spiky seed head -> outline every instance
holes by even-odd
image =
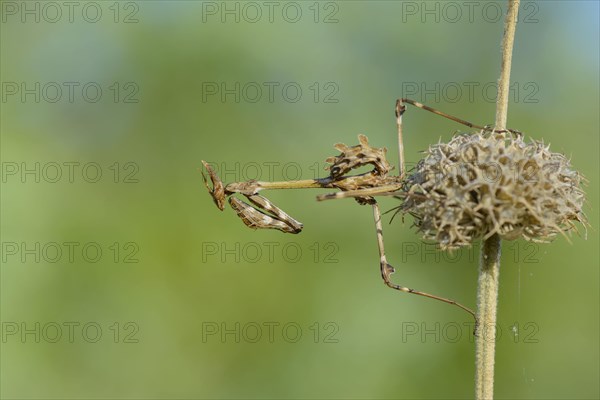
[[[586,226],[587,220],[582,210],[584,202],[584,193],[581,187],[584,178],[572,168],[568,159],[562,154],[551,152],[543,142],[533,141],[527,144],[521,136],[513,137],[482,130],[475,134],[457,134],[447,143],[440,143],[431,146],[424,152],[425,156],[406,179],[405,188],[407,196],[401,207],[403,211],[414,216],[416,226],[424,239],[436,241],[442,249],[453,249],[468,245],[479,238],[487,238],[498,232],[502,239],[513,240],[522,237],[528,240],[546,242],[574,227],[575,220]]]

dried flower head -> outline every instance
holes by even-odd
[[[400,209],[414,216],[416,226],[425,239],[436,241],[442,249],[452,249],[471,244],[475,239],[491,237],[496,232],[504,239],[513,240],[522,237],[528,240],[546,242],[563,232],[575,227],[574,221],[587,224],[583,211],[584,195],[581,185],[584,178],[570,166],[570,162],[564,155],[552,152],[541,142],[525,143],[520,135],[514,137],[482,130],[473,135],[457,134],[447,143],[440,143],[430,146],[425,156],[407,178],[404,189],[408,194]]]

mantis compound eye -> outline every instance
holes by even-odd
[[[225,210],[224,209],[225,203],[225,190],[223,184],[218,176],[212,168],[206,161],[202,160],[202,163],[207,171],[210,177],[213,187],[212,185],[212,189],[208,183],[206,175],[202,171],[202,175],[205,186],[208,190],[214,202],[221,211]]]

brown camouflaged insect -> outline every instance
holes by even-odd
[[[358,135],[359,144],[351,147],[338,143],[334,147],[342,153],[326,160],[330,172],[329,176],[319,179],[277,182],[266,182],[253,180],[233,183],[224,186],[208,162],[202,162],[212,182],[212,189],[204,173],[202,174],[206,186],[219,209],[223,211],[226,197],[230,196],[229,203],[246,226],[255,229],[277,229],[283,232],[297,234],[302,230],[303,225],[276,206],[266,198],[258,194],[261,190],[272,189],[324,188],[342,190],[339,192],[317,196],[318,200],[336,199],[352,197],[361,205],[371,205],[373,213],[380,259],[380,270],[384,283],[389,287],[406,293],[410,293],[430,298],[454,305],[468,312],[476,319],[475,313],[470,309],[453,300],[405,287],[391,282],[390,275],[396,271],[387,261],[385,254],[380,208],[374,196],[393,196],[402,200],[423,198],[422,194],[407,191],[407,186],[402,135],[402,116],[406,109],[404,102],[472,128],[476,128],[486,132],[505,133],[509,132],[520,137],[521,133],[515,130],[495,130],[488,126],[479,126],[439,111],[412,100],[404,98],[397,100],[395,110],[398,134],[399,166],[399,175],[390,175],[391,167],[386,158],[386,149],[371,147],[366,136]],[[373,165],[373,170],[361,174],[349,175],[350,171],[366,165]],[[237,193],[245,196],[253,205],[232,196]]]

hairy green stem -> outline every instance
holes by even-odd
[[[489,400],[493,399],[496,321],[501,245],[500,237],[495,234],[483,242],[480,257],[480,264],[478,284],[477,315],[478,324],[476,343],[476,400]]]
[[[480,259],[477,300],[477,317],[479,324],[477,331],[476,348],[476,365],[475,388],[476,400],[492,400],[494,383],[495,342],[501,247],[501,240],[497,233],[483,241]],[[495,129],[500,130],[506,129],[511,66],[513,45],[518,13],[519,0],[509,0],[508,9],[504,29],[502,44],[502,53],[501,72],[498,87],[498,95],[496,107],[496,118]]]
[[[495,129],[502,130],[506,129],[508,110],[508,105],[510,85],[510,77],[512,61],[512,54],[520,0],[509,0],[507,15],[505,22],[502,44],[502,51],[501,72],[498,84],[498,95],[496,105]]]

